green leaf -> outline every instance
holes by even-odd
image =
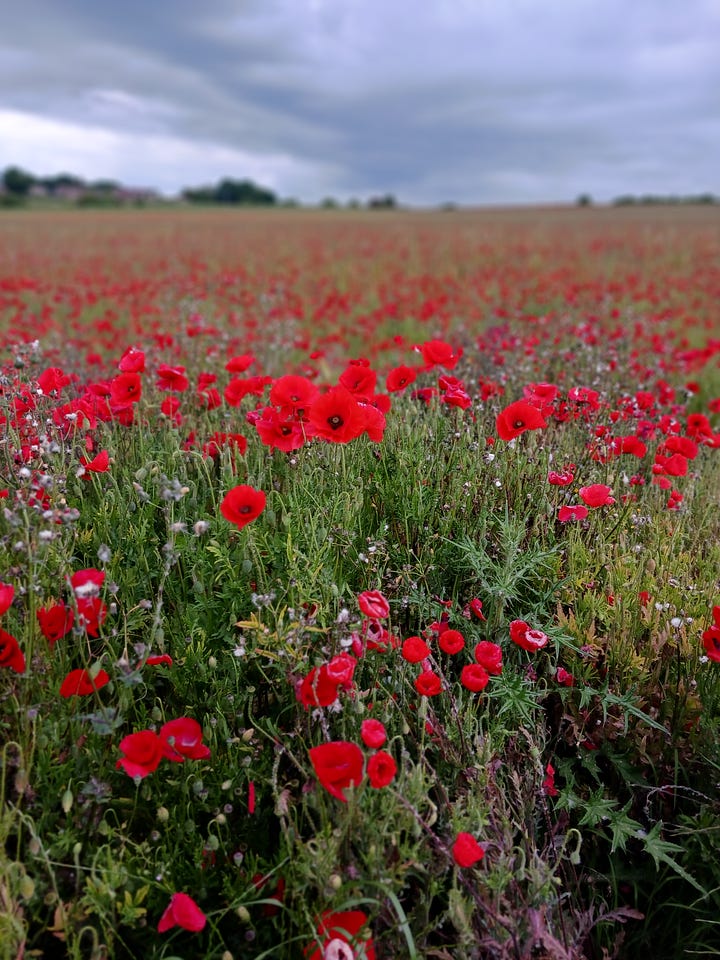
[[[684,852],[684,848],[671,842],[663,840],[660,835],[664,823],[660,820],[643,839],[646,852],[652,857],[657,870],[661,862],[666,864],[704,896],[708,897],[708,893],[670,854]]]

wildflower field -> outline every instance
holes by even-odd
[[[594,960],[716,956],[720,937],[720,214],[686,208],[415,213],[134,211],[2,214],[0,234],[0,958],[205,958]]]

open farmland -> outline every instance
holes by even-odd
[[[144,211],[3,213],[0,220],[0,958],[390,958],[566,960],[717,955],[720,861],[718,709],[720,693],[720,215],[713,207],[417,213]]]

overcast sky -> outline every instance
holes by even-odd
[[[0,169],[15,163],[39,175],[68,172],[176,193],[184,186],[216,182],[220,177],[250,178],[284,196],[312,203],[328,195],[344,200],[391,192],[408,204],[571,201],[583,191],[602,201],[624,193],[720,193],[720,0],[117,0],[25,0],[4,5],[0,38]]]

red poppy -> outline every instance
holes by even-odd
[[[573,687],[575,683],[574,677],[563,667],[558,667],[555,677],[558,683],[567,687]]]
[[[142,393],[142,382],[140,376],[136,373],[123,373],[113,378],[110,384],[110,402],[112,407],[122,408],[130,406],[136,403],[140,400]]]
[[[346,443],[360,436],[366,429],[367,419],[363,405],[343,386],[336,386],[316,398],[310,406],[308,416],[308,434],[336,443]]]
[[[422,696],[430,697],[438,695],[442,690],[442,681],[440,677],[431,670],[424,670],[416,679],[414,685],[417,692]]]
[[[331,705],[337,700],[339,684],[329,674],[327,665],[312,668],[303,679],[298,689],[298,699],[306,708],[319,706],[324,707]]]
[[[273,383],[269,393],[270,402],[284,411],[301,417],[319,393],[318,387],[306,377],[298,375],[286,375],[276,379]]]
[[[241,529],[258,517],[265,507],[266,503],[266,496],[264,492],[247,485],[239,485],[228,491],[220,504],[220,511],[224,518]]]
[[[564,523],[572,521],[579,521],[585,519],[588,515],[588,508],[582,505],[564,505],[558,508],[558,521]]]
[[[457,835],[452,847],[452,852],[453,858],[457,866],[463,868],[468,868],[483,859],[485,854],[484,850],[473,836],[472,834],[465,832],[459,832]]]
[[[249,353],[232,357],[225,365],[225,370],[232,373],[241,373],[248,369],[256,360],[256,358],[253,354]]]
[[[546,427],[547,423],[541,412],[527,401],[519,400],[512,403],[497,415],[496,422],[496,430],[501,440],[510,441],[528,430],[540,429]]]
[[[172,895],[168,906],[162,915],[158,924],[158,931],[162,933],[176,926],[192,932],[199,932],[206,926],[206,916],[190,896],[180,891]]]
[[[186,368],[183,366],[170,366],[162,363],[158,368],[157,373],[157,388],[163,391],[184,392],[189,386],[189,380],[185,373]]]
[[[386,389],[390,392],[397,392],[404,389],[415,381],[417,376],[417,372],[415,368],[408,366],[402,365],[395,368],[388,373],[386,380]]]
[[[91,460],[84,457],[80,457],[82,476],[86,473],[100,473],[107,472],[109,468],[109,454],[107,450],[102,450]]]
[[[163,753],[166,758],[174,762],[182,762],[186,759],[200,760],[209,758],[211,754],[210,749],[202,743],[203,730],[200,724],[192,718],[182,717],[167,722],[162,726],[159,735],[163,743]]]
[[[375,749],[379,748],[386,742],[387,736],[386,730],[382,722],[376,719],[369,718],[362,721],[361,728],[361,738],[363,742],[368,748]]]
[[[424,342],[420,347],[423,359],[427,367],[442,366],[447,369],[454,369],[463,353],[462,348],[455,350],[447,343],[440,340],[436,339]]]
[[[500,646],[490,641],[481,641],[475,646],[474,655],[477,663],[483,667],[489,675],[500,675],[502,671],[502,651]]]
[[[397,772],[397,765],[393,757],[385,751],[380,750],[369,758],[367,765],[367,771],[369,782],[371,787],[377,789],[383,788],[391,783]]]
[[[486,687],[489,681],[489,675],[485,668],[479,663],[464,665],[461,671],[460,682],[464,687],[472,692],[480,692]]]
[[[165,749],[165,742],[154,731],[146,730],[131,734],[122,739],[118,747],[124,755],[116,763],[116,768],[122,768],[131,777],[143,778],[155,771],[163,758]]]
[[[105,580],[105,572],[93,568],[89,568],[76,571],[71,577],[70,582],[73,590],[78,598],[80,598],[97,595]]]
[[[376,956],[372,938],[366,939],[358,938],[358,934],[368,921],[368,916],[360,910],[334,912],[326,911],[317,923],[316,942],[306,947],[304,951],[305,960],[354,960],[355,952],[348,953],[343,951],[343,945],[363,944],[365,960],[375,960]]]
[[[278,449],[286,453],[301,448],[306,440],[303,422],[278,411],[272,407],[265,407],[263,411],[257,415],[253,415],[252,422],[263,444],[273,449]]]
[[[570,467],[566,467],[561,472],[550,471],[547,478],[548,482],[553,485],[566,486],[572,483],[574,479],[574,475]]]
[[[351,684],[354,672],[357,665],[357,661],[355,657],[346,653],[341,653],[331,658],[327,665],[327,674],[330,679],[339,686],[347,687]]]
[[[0,615],[4,614],[11,606],[14,596],[14,586],[6,583],[0,582]]]
[[[148,656],[144,663],[149,666],[163,665],[173,666],[173,660],[171,656],[167,654],[156,655]]]
[[[371,398],[374,393],[377,380],[377,373],[368,366],[365,366],[354,363],[350,364],[338,379],[339,383],[357,397]]]
[[[465,640],[463,636],[459,631],[452,629],[446,629],[440,633],[438,641],[440,647],[446,654],[454,655],[460,652],[465,647]]]
[[[99,633],[99,628],[105,621],[107,614],[107,606],[98,596],[89,596],[87,597],[78,597],[77,602],[78,623],[87,633],[91,637],[97,637]]]
[[[331,741],[312,748],[309,752],[312,765],[320,783],[330,794],[343,802],[348,802],[343,792],[351,786],[356,786],[362,781],[364,761],[362,751],[357,744],[346,741]]]
[[[69,672],[61,684],[59,692],[61,697],[68,698],[75,696],[87,696],[100,689],[109,682],[110,678],[106,671],[101,669],[93,677],[87,669],[76,669]]]
[[[0,628],[0,668],[7,668],[19,674],[24,673],[26,668],[25,658],[15,637],[14,637]]]
[[[143,351],[138,349],[133,346],[129,346],[124,352],[118,364],[118,367],[122,373],[142,373],[145,369],[145,355]]]
[[[430,654],[430,649],[426,642],[417,636],[413,636],[406,639],[403,643],[401,651],[401,655],[407,662],[414,663],[423,662]]]
[[[548,796],[557,796],[558,792],[554,782],[555,771],[552,765],[548,763],[545,770],[546,775],[542,785],[543,792]]]
[[[238,406],[247,395],[262,396],[266,387],[272,382],[272,378],[265,376],[258,376],[247,378],[234,378],[230,380],[224,391],[224,397],[229,406]]]
[[[611,496],[613,490],[608,486],[604,484],[593,484],[580,488],[579,494],[584,503],[591,508],[598,508],[602,506],[615,504],[616,500]]]
[[[64,373],[61,368],[52,367],[45,370],[37,379],[38,385],[44,395],[47,395],[54,391],[58,392],[65,386],[71,383],[71,377]]]
[[[358,595],[357,599],[360,609],[364,615],[372,619],[383,619],[389,616],[390,609],[388,601],[380,591],[366,591]]]
[[[522,648],[531,652],[537,651],[545,646],[549,639],[545,633],[539,630],[530,628],[529,624],[521,620],[513,620],[509,626],[510,636],[513,642]]]
[[[41,631],[51,646],[68,633],[72,628],[74,621],[74,611],[63,603],[57,603],[47,608],[40,608],[37,612],[37,617]]]
[[[487,619],[484,615],[482,611],[483,603],[480,599],[474,598],[469,602],[468,607],[469,612],[473,613],[476,617],[482,621],[486,621]]]

